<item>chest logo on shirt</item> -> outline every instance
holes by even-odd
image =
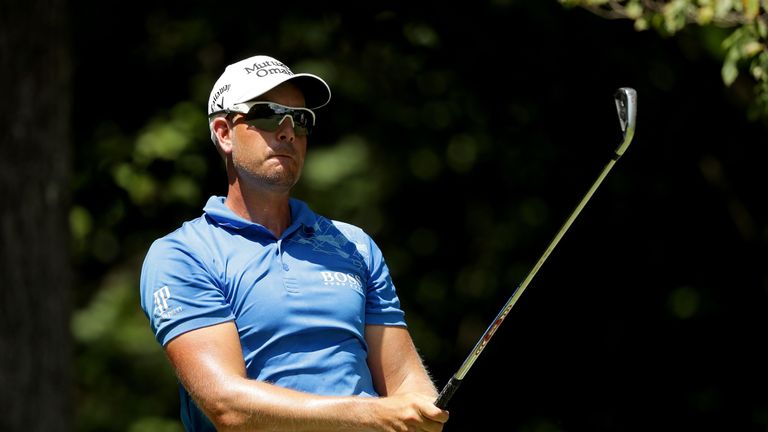
[[[351,263],[358,269],[363,270],[366,266],[362,253],[368,249],[363,245],[354,243],[335,226],[330,223],[316,224],[303,230],[302,235],[291,237],[290,241],[298,243],[305,246],[309,246],[314,253],[324,254],[338,256]],[[333,274],[335,272],[324,272]]]
[[[359,276],[355,274],[344,273],[340,272],[323,271],[319,273],[321,273],[324,285],[345,286],[353,287],[358,289],[362,289],[362,282]]]

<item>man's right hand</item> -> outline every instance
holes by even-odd
[[[396,432],[413,431],[424,431],[435,432],[442,431],[444,425],[449,417],[449,412],[434,406],[434,397],[416,393],[407,393],[377,399],[378,406],[375,423],[382,427],[376,431]]]

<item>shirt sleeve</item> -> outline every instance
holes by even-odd
[[[232,320],[234,315],[217,279],[205,261],[188,249],[182,241],[166,237],[154,242],[146,255],[142,269],[140,284],[141,305],[158,342],[164,346],[172,339],[186,332],[208,326]]]
[[[366,299],[366,323],[371,324],[400,326],[407,326],[398,296],[387,265],[381,251],[374,241],[368,235],[368,252],[369,278],[367,282]]]

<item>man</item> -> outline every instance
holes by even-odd
[[[398,299],[381,252],[371,238],[359,228],[318,216],[304,203],[288,196],[301,175],[309,133],[316,122],[313,110],[329,103],[331,90],[321,78],[310,74],[293,74],[286,65],[268,56],[255,56],[228,66],[213,88],[208,105],[211,136],[225,162],[229,185],[226,197],[210,197],[203,215],[153,243],[146,257],[141,278],[142,306],[180,381],[182,421],[188,431],[231,430],[338,431],[440,431],[449,414],[433,405],[437,394],[408,333]]]

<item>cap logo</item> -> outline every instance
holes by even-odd
[[[276,61],[266,61],[261,63],[254,63],[252,68],[246,67],[244,69],[247,74],[255,72],[257,77],[264,77],[273,74],[280,74],[293,75],[289,68],[284,64]]]
[[[217,104],[218,99],[222,96],[222,94],[230,89],[230,84],[227,84],[222,87],[216,91],[212,98],[211,103],[211,110],[212,112],[224,109],[223,102],[223,97],[221,102]]]

